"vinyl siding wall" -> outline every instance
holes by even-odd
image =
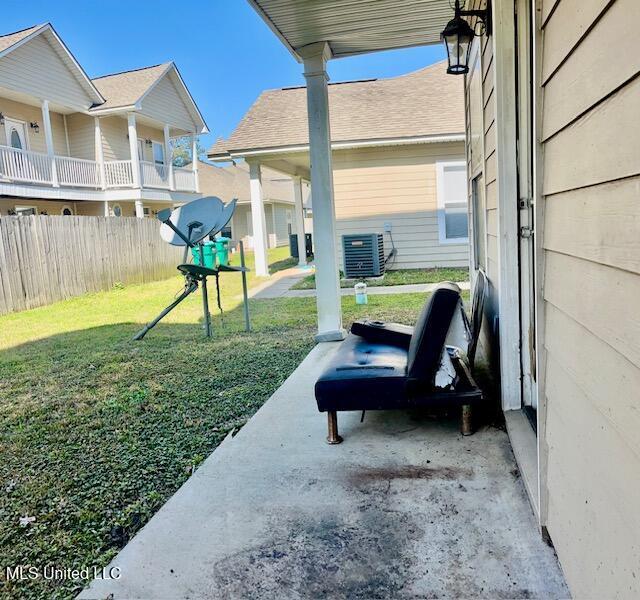
[[[265,218],[269,243],[269,247],[289,245],[286,211],[291,209],[292,217],[292,232],[296,233],[295,221],[293,217],[294,206],[292,204],[275,202],[274,204],[265,204]],[[233,240],[243,240],[247,245],[250,232],[248,225],[248,216],[251,212],[251,207],[249,203],[237,205],[233,218],[232,227]]]
[[[64,207],[70,207],[73,211],[74,215],[83,216],[104,216],[104,203],[101,201],[73,201],[71,200],[65,201],[32,199],[30,198],[0,198],[0,216],[7,215],[18,206],[23,206],[36,207],[38,214],[60,215]],[[110,210],[117,204],[122,208],[122,216],[135,217],[135,201],[116,201],[109,202]],[[143,206],[152,210],[152,217],[154,212],[173,206],[171,203],[159,202],[151,202],[145,201]]]
[[[477,192],[484,198],[484,213],[476,217],[484,221],[485,239],[480,241],[484,246],[485,263],[479,265],[485,272],[489,281],[489,288],[479,345],[483,354],[497,373],[497,341],[495,324],[499,311],[498,294],[499,284],[498,217],[498,193],[496,147],[493,41],[491,37],[486,35],[475,37],[470,73],[465,78],[466,111],[467,163],[470,215],[472,228],[475,215],[472,214],[472,181],[477,178],[480,188]],[[476,1],[472,8],[484,8],[484,3]]]
[[[0,112],[7,118],[25,122],[28,141],[29,150],[36,152],[46,153],[46,145],[41,107],[29,105],[0,97]],[[52,130],[52,135],[55,154],[66,156],[68,155],[66,141],[63,116],[61,114],[50,111],[50,118]],[[9,145],[7,140],[5,125],[0,125],[0,145]],[[37,122],[39,125],[39,133],[29,127],[29,122]]]
[[[46,34],[41,34],[12,51],[0,60],[0,86],[9,89],[70,107],[79,108],[88,108],[92,103],[77,79],[59,56],[45,37]]]
[[[161,80],[142,102],[142,109],[145,114],[163,123],[168,118],[173,126],[188,131],[195,131],[196,127],[187,109],[178,92],[176,83],[173,75],[169,75]]]
[[[640,319],[640,57],[637,50],[637,26],[640,21],[640,4],[635,0],[559,0],[545,0],[542,5],[542,49],[544,192],[546,403],[546,444],[548,448],[548,528],[574,598],[640,598]]]
[[[442,266],[458,266],[465,267],[469,265],[468,244],[441,244],[439,240],[436,168],[436,161],[464,161],[464,143],[423,144],[389,147],[333,151],[334,190],[337,224],[339,263],[342,269],[341,235],[356,233],[384,233],[385,223],[391,223],[393,238],[398,254],[391,268],[426,268]],[[389,234],[384,235],[385,254],[389,253],[392,247]]]

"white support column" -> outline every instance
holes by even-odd
[[[194,176],[195,188],[195,193],[200,193],[198,166],[197,143],[197,134],[194,132],[192,135],[192,168]]]
[[[59,187],[53,142],[48,100],[43,100],[41,105],[43,124],[47,154],[50,160],[51,168],[51,175],[52,185],[55,187]]]
[[[313,198],[316,277],[318,328],[317,341],[329,341],[345,339],[345,332],[342,326],[342,319],[336,245],[335,215],[328,93],[328,75],[326,71],[326,61],[332,56],[327,42],[318,42],[302,48],[300,52],[304,60],[304,73],[307,83],[307,97],[312,191]]]
[[[106,190],[106,181],[104,159],[101,129],[100,121],[98,117],[94,117],[94,135],[95,153],[95,157],[98,167],[99,179],[101,190]]]
[[[175,190],[175,181],[172,158],[172,149],[170,143],[170,128],[168,124],[165,124],[164,129],[164,145],[165,165],[168,171],[169,184],[171,192]]]
[[[303,204],[302,181],[301,177],[295,176],[293,179],[293,185],[295,205],[295,218],[297,239],[298,251],[299,255],[298,262],[298,266],[306,266],[306,244],[304,226],[304,209]]]
[[[103,216],[108,217],[110,216],[110,211],[109,202],[105,200],[104,202],[103,200]]]
[[[132,175],[133,188],[141,188],[141,181],[140,162],[138,152],[136,118],[135,113],[128,113],[127,117],[128,123],[128,129]]]
[[[255,258],[255,268],[257,276],[268,276],[267,239],[266,222],[264,206],[260,164],[256,162],[250,162],[250,188],[254,254]]]
[[[144,210],[143,201],[141,200],[135,200],[135,216],[138,218],[144,218]]]

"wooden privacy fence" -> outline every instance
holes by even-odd
[[[125,284],[150,282],[176,274],[176,266],[181,261],[182,249],[166,244],[159,236],[160,223],[153,219],[101,217],[41,216],[4,216],[0,218],[0,314],[37,307],[90,292],[109,289],[119,282]]]

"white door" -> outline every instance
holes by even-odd
[[[8,118],[5,118],[5,128],[7,145],[13,148],[24,150],[28,150],[28,143],[27,132],[25,123]]]

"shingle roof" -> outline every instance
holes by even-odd
[[[92,79],[93,84],[107,101],[95,108],[103,109],[134,105],[154,83],[164,74],[171,63],[164,63],[159,65],[108,75]]]
[[[452,134],[462,134],[464,130],[464,102],[462,78],[447,75],[444,63],[440,62],[420,70],[398,77],[329,85],[329,94],[332,142],[344,142]],[[226,152],[304,145],[308,145],[306,87],[269,90],[263,92],[244,117],[228,140],[219,140],[209,151],[209,156],[222,155]]]
[[[16,32],[15,32],[0,36],[0,52],[12,46],[33,33],[46,25],[47,24],[41,24]]]
[[[246,163],[221,167],[199,162],[199,174],[200,188],[203,195],[214,195],[220,197],[223,201],[228,202],[236,197],[239,202],[250,202],[250,186],[248,169]],[[262,166],[262,177],[263,191],[265,200],[278,200],[294,203],[292,182],[287,179],[283,180],[282,176]]]

